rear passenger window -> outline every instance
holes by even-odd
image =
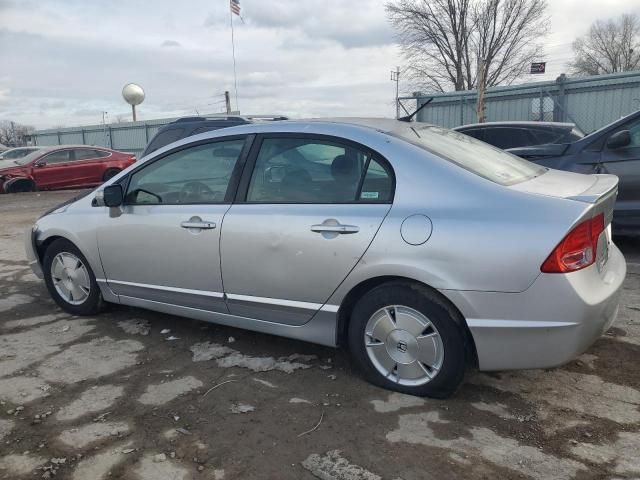
[[[261,144],[247,194],[247,201],[253,203],[278,203],[327,204],[360,202],[367,203],[390,202],[392,194],[392,178],[380,164],[372,159],[369,153],[354,147],[328,141],[294,138],[266,138]]]
[[[90,149],[76,149],[75,152],[75,160],[78,161],[94,159],[96,158],[96,150]]]
[[[391,202],[393,194],[393,179],[389,171],[374,159],[371,159],[366,172],[359,197],[359,201],[366,203],[375,202],[386,203]]]
[[[93,158],[105,158],[111,155],[110,152],[105,151],[101,150],[93,150]]]

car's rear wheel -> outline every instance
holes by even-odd
[[[93,272],[86,259],[74,244],[65,239],[57,239],[47,249],[44,256],[43,267],[46,285],[52,297],[63,310],[76,315],[90,315],[98,313],[102,308],[103,300]]]
[[[435,292],[423,286],[397,282],[379,285],[364,295],[354,307],[349,324],[348,337],[351,354],[366,378],[372,383],[388,389],[414,395],[445,398],[453,394],[462,381],[465,369],[465,336],[462,324],[463,320],[457,311]]]
[[[121,171],[118,169],[108,169],[103,175],[103,182],[105,182],[109,180],[119,173]]]

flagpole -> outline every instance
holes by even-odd
[[[233,18],[233,13],[231,9],[229,10],[230,16],[231,33],[232,41],[232,49],[233,61],[234,81],[234,85],[236,105],[236,109],[240,112],[238,101],[237,78],[236,68],[235,49],[234,33]]]

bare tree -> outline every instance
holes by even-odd
[[[24,125],[12,121],[7,120],[3,121],[0,121],[0,143],[8,146],[15,147],[27,145],[27,140],[36,129],[32,126]]]
[[[570,64],[572,73],[576,75],[596,75],[636,70],[640,69],[640,18],[634,14],[625,14],[614,20],[599,20],[593,23],[586,35],[575,40],[573,44],[575,60]]]
[[[486,86],[510,84],[526,72],[530,62],[541,55],[540,41],[548,31],[548,20],[545,0],[392,0],[386,4],[387,15],[395,30],[408,64],[407,72],[416,87],[439,91],[473,89],[478,87],[478,79],[483,78]]]

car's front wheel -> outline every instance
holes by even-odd
[[[423,286],[399,282],[391,282],[377,287],[365,294],[355,305],[349,324],[348,337],[351,354],[365,376],[370,382],[385,388],[413,395],[445,398],[453,394],[462,381],[465,369],[465,337],[460,314],[435,292]]]
[[[121,171],[118,169],[113,168],[105,171],[105,173],[103,175],[103,182],[105,182],[109,180],[118,174]]]
[[[103,304],[102,296],[92,271],[86,259],[74,244],[65,239],[57,239],[46,250],[43,261],[43,269],[45,276],[45,283],[52,297],[63,310],[76,315],[90,315],[98,313],[101,309]]]

